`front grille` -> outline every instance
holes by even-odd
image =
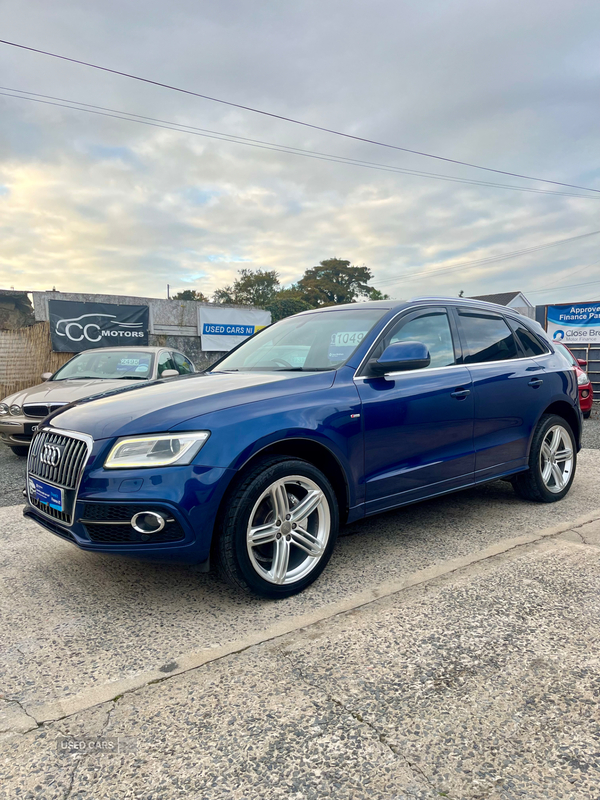
[[[150,504],[138,505],[129,504],[115,505],[108,503],[84,503],[80,520],[83,525],[91,541],[97,543],[130,544],[162,543],[180,541],[186,537],[184,531],[178,522],[173,518],[169,509],[155,506]],[[134,514],[145,511],[153,511],[165,514],[169,520],[161,532],[149,534],[142,534],[132,528],[129,523]]]
[[[34,497],[30,495],[30,504],[45,514],[59,521],[67,524],[71,524],[71,514],[66,511],[59,511],[47,505],[40,502]]]
[[[65,403],[51,403],[47,404],[23,404],[23,411],[25,416],[35,418],[43,418],[47,416],[65,405]]]
[[[77,489],[88,457],[88,441],[65,434],[46,429],[36,434],[30,447],[28,461],[28,477],[34,477],[63,489],[63,510],[59,511],[39,501],[32,490],[28,479],[28,495],[31,505],[47,516],[67,525],[71,525],[73,510],[75,506]],[[43,461],[54,460],[54,464]],[[49,453],[52,458],[48,458]]]
[[[126,544],[138,544],[176,542],[184,539],[184,532],[177,521],[173,521],[166,524],[164,529],[158,533],[150,534],[140,534],[128,525],[110,524],[101,524],[88,522],[84,523],[84,527],[91,541],[97,543]]]
[[[28,473],[49,482],[66,489],[76,489],[88,454],[88,446],[85,441],[62,434],[49,431],[41,431],[34,437],[30,450],[28,462]],[[60,459],[56,465],[43,463],[41,457],[45,445],[54,445],[58,447],[61,453]]]

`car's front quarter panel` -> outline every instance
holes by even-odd
[[[297,439],[306,440],[322,445],[336,458],[344,473],[348,487],[350,508],[364,501],[364,460],[359,396],[352,380],[353,369],[337,373],[334,385],[327,384],[316,390],[274,397],[208,413],[173,426],[171,431],[207,430],[212,434],[195,459],[194,463],[236,472],[258,453],[273,444]]]

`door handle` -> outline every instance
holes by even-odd
[[[463,389],[459,388],[457,389],[451,393],[451,396],[459,400],[463,400],[470,394],[470,390],[469,389],[461,388]]]
[[[527,384],[533,388],[537,388],[542,385],[543,381],[543,379],[539,378],[532,378]]]

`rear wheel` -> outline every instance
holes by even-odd
[[[549,414],[542,416],[533,436],[529,459],[529,470],[515,476],[513,483],[516,492],[525,499],[540,502],[555,502],[562,499],[570,489],[575,475],[577,458],[575,438],[569,425],[562,417]]]
[[[261,461],[242,479],[228,499],[218,542],[218,558],[221,574],[232,585],[265,597],[282,598],[298,593],[317,579],[331,557],[338,531],[339,517],[336,497],[328,480],[322,472],[306,461],[281,457],[273,457]]]
[[[29,449],[28,447],[24,446],[11,446],[10,448],[14,454],[20,457],[27,457]]]

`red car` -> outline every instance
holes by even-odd
[[[554,347],[564,354],[574,366],[576,371],[578,384],[580,405],[584,418],[589,418],[591,413],[593,402],[593,390],[592,385],[588,376],[584,369],[587,365],[587,361],[576,358],[567,346],[561,343],[553,342]]]

